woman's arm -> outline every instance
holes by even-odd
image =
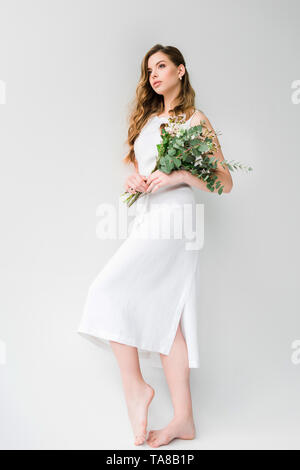
[[[225,160],[220,146],[220,144],[218,139],[216,135],[213,139],[218,148],[218,150],[212,155],[219,160],[217,163],[217,167],[214,172],[218,178],[224,186],[223,191],[225,193],[229,193],[233,186],[233,181],[230,173],[227,167],[223,168],[219,161]],[[212,192],[207,187],[205,181],[201,180],[195,175],[186,170],[177,170],[181,172],[182,182],[186,183],[190,185],[208,192]],[[191,126],[200,125],[200,121],[204,120],[208,129],[215,133],[215,132],[210,122],[203,112],[197,110],[196,115],[192,117]],[[219,188],[217,189],[215,188],[213,192],[217,192]]]

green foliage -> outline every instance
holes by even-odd
[[[183,128],[176,132],[167,132],[164,127],[161,132],[161,141],[157,146],[157,158],[155,167],[152,172],[159,170],[167,174],[177,170],[186,170],[200,179],[205,182],[208,189],[213,193],[216,189],[220,196],[224,188],[216,173],[219,163],[223,168],[227,168],[231,171],[239,169],[245,169],[252,171],[251,167],[245,167],[239,162],[230,161],[217,159],[214,155],[218,149],[213,137],[217,135],[206,128],[205,121],[201,121],[201,124],[187,129]],[[129,206],[139,197],[144,193],[136,193],[129,196],[126,200]],[[172,130],[171,120],[169,125]]]

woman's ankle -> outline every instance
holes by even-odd
[[[123,386],[126,392],[130,394],[135,394],[140,392],[144,390],[148,387],[148,384],[142,379],[124,379],[123,382]]]
[[[180,422],[193,421],[193,415],[192,411],[187,411],[181,412],[183,411],[174,412],[174,413],[172,421]]]

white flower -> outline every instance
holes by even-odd
[[[179,117],[179,119],[173,118],[169,118],[167,126],[166,125],[165,129],[170,135],[178,137],[182,135],[184,131],[184,128],[182,118]]]

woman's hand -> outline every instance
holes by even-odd
[[[183,171],[181,170],[176,170],[172,171],[169,175],[159,170],[156,170],[148,176],[146,183],[149,184],[148,188],[145,192],[154,192],[160,188],[166,186],[172,186],[177,184],[183,182]]]
[[[138,191],[140,192],[144,192],[148,189],[148,184],[144,183],[147,178],[146,176],[142,175],[141,176],[138,172],[134,172],[128,177],[125,183],[125,190],[130,193],[134,194]]]

